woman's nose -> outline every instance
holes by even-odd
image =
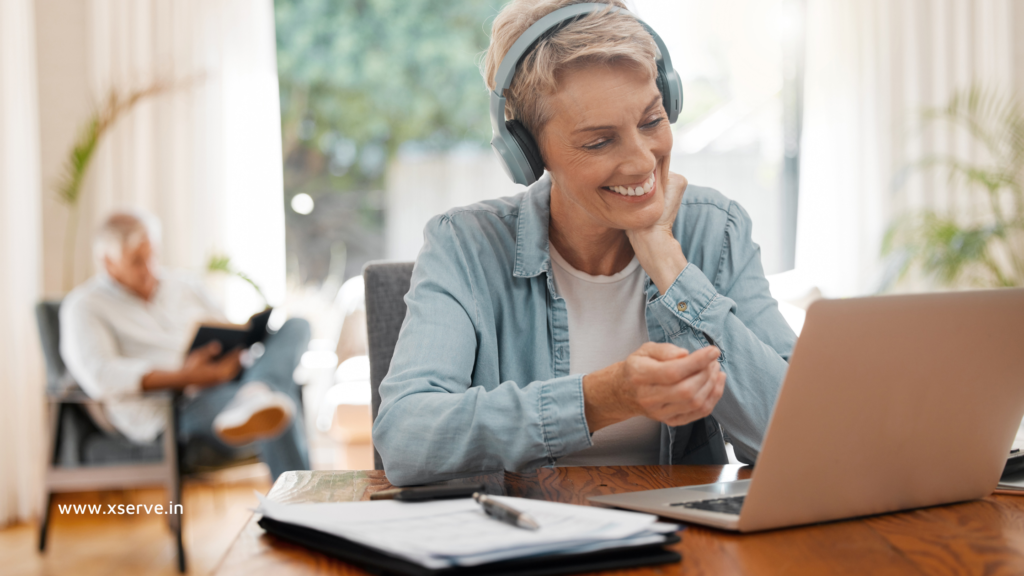
[[[634,133],[630,137],[625,139],[620,170],[625,175],[647,176],[656,168],[656,156],[654,153],[652,144],[639,133]]]

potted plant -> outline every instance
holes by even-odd
[[[965,160],[954,156],[935,156],[923,159],[915,167],[921,169],[941,169],[947,172],[951,187],[974,194],[986,203],[976,216],[928,210],[898,219],[888,231],[883,242],[883,254],[895,256],[899,265],[895,280],[903,279],[911,270],[916,269],[947,287],[1007,287],[1024,285],[1024,113],[1016,98],[980,85],[976,85],[955,95],[945,107],[926,111],[923,118],[929,123],[942,123],[963,129],[979,144],[985,158],[980,161]]]

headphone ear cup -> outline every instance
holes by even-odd
[[[512,119],[505,122],[506,128],[527,160],[533,172],[534,182],[543,175],[544,168],[544,164],[534,139],[527,129],[518,120]]]
[[[660,64],[657,69],[656,85],[662,97],[663,106],[667,114],[671,117],[671,101],[669,91],[667,88],[667,80],[665,76],[665,71]]]
[[[672,73],[667,72],[659,62],[656,80],[656,85],[662,96],[663,106],[671,124],[677,120],[682,108],[682,85],[677,74],[673,71]]]

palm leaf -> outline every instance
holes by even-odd
[[[84,181],[101,139],[117,120],[129,112],[143,100],[169,90],[173,85],[162,81],[157,81],[149,86],[122,96],[115,90],[111,91],[104,105],[92,113],[83,125],[64,163],[63,169],[55,188],[58,201],[68,207],[69,213],[65,235],[65,239],[63,284],[66,290],[71,290],[75,252],[77,245],[75,236],[77,232],[77,207],[80,200]],[[201,77],[195,77],[177,85],[191,83]]]
[[[980,85],[975,85],[967,90],[956,94],[945,107],[925,111],[924,116],[926,120],[945,120],[965,128],[971,136],[984,145],[996,162],[1020,165],[1020,161],[1024,156],[1024,115],[1019,104],[1015,98]]]
[[[234,268],[232,264],[229,256],[222,254],[213,254],[207,262],[207,272],[216,272],[236,276],[250,285],[263,301],[265,306],[269,306],[269,303],[264,293],[258,284],[249,276],[243,272]]]
[[[85,174],[94,152],[100,135],[99,128],[99,113],[94,113],[81,129],[78,139],[75,142],[65,163],[63,174],[57,187],[58,198],[63,204],[72,205],[78,202],[81,187]]]

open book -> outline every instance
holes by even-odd
[[[220,342],[223,352],[227,352],[237,348],[247,348],[258,342],[262,342],[266,338],[268,331],[268,324],[272,309],[268,308],[264,311],[253,315],[245,325],[228,324],[203,324],[198,327],[196,335],[190,347],[190,352],[213,341]]]

